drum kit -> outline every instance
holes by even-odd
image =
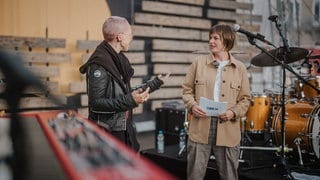
[[[303,165],[303,155],[307,154],[310,155],[320,162],[320,100],[320,95],[319,91],[320,87],[320,77],[310,75],[302,77],[298,75],[294,82],[294,86],[290,87],[283,86],[282,93],[277,91],[267,90],[263,93],[253,93],[248,111],[245,117],[241,120],[242,144],[242,149],[273,150],[278,150],[282,148],[286,151],[292,151],[292,153],[298,153],[299,157],[299,165]],[[308,50],[300,48],[290,48],[290,54],[284,63],[288,64],[303,59],[309,60],[310,59],[318,59],[320,56],[308,56]],[[264,67],[269,66],[278,66],[280,64],[273,60],[268,56],[262,53],[252,59],[251,63],[256,66]],[[265,143],[261,146],[253,147],[256,135],[261,135],[266,136]],[[280,59],[279,55],[282,55],[283,48],[279,48],[274,50],[269,51],[272,55]],[[287,93],[286,88],[291,90]]]
[[[281,66],[282,74],[281,92],[268,94],[253,94],[251,103],[246,117],[241,120],[242,140],[247,139],[252,142],[248,134],[262,133],[271,135],[267,142],[271,142],[271,147],[265,146],[259,147],[245,146],[241,145],[241,156],[244,149],[271,150],[279,151],[279,161],[277,164],[285,169],[287,178],[290,178],[287,153],[291,151],[299,154],[299,165],[303,166],[303,160],[302,153],[307,153],[312,154],[316,157],[316,161],[320,163],[320,137],[319,108],[320,110],[319,100],[320,88],[316,77],[306,78],[297,73],[288,64],[295,62],[302,59],[306,60],[319,58],[318,55],[311,58],[309,51],[306,49],[295,47],[289,47],[288,42],[285,36],[283,26],[278,19],[278,15],[271,15],[268,19],[275,24],[277,30],[282,41],[282,47],[277,48],[275,45],[264,39],[264,36],[259,34],[255,35],[246,33],[247,37],[249,43],[259,49],[262,52],[251,60],[251,64],[261,67],[274,66]],[[286,71],[291,72],[294,76],[296,84],[293,93],[286,93]],[[256,40],[272,45],[274,49],[269,51],[257,44]],[[304,72],[305,67],[301,65],[301,72]]]

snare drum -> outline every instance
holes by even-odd
[[[286,109],[285,132],[285,143],[291,148],[297,150],[297,147],[294,141],[297,138],[301,138],[300,146],[301,150],[305,150],[308,152],[314,153],[319,160],[320,143],[319,139],[320,125],[319,121],[320,105],[317,105],[314,107],[308,103],[304,102],[298,102],[294,104],[286,104],[285,109]],[[273,141],[277,146],[281,146],[281,123],[282,111],[280,107],[277,112],[272,121],[272,128],[274,131],[272,135]]]
[[[251,103],[249,107],[248,111],[246,115],[245,128],[245,130],[250,132],[253,133],[261,133],[265,131],[266,129],[266,125],[268,121],[270,115],[271,107],[270,99],[267,95],[263,94],[253,94],[252,97]],[[242,125],[241,123],[241,128],[243,128]]]
[[[318,96],[319,95],[318,92],[308,85],[301,80],[296,80],[295,82],[295,86],[296,94],[297,98],[313,98]],[[317,88],[320,88],[320,78],[318,77],[315,77],[307,79],[308,82],[313,85]]]

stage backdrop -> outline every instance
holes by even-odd
[[[60,64],[60,76],[58,80],[60,85],[59,92],[64,93],[68,92],[69,82],[78,81],[80,77],[78,69],[82,62],[81,57],[83,53],[76,49],[76,40],[85,40],[88,33],[88,39],[97,40],[102,39],[101,26],[105,19],[111,15],[108,3],[104,0],[0,0],[0,35],[35,37],[46,37],[46,28],[48,28],[48,38],[62,38],[66,39],[66,48],[57,50],[55,49],[49,51],[59,51],[71,53],[71,62],[63,63]]]

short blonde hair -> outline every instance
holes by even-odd
[[[231,26],[224,24],[218,24],[211,27],[209,34],[209,38],[212,33],[215,33],[219,35],[226,50],[226,51],[230,51],[234,46],[236,38],[235,32],[232,30]]]
[[[125,18],[117,16],[112,16],[108,18],[107,18],[104,23],[102,27],[102,31],[104,38],[107,42],[114,40],[117,34],[123,32],[123,31],[129,24],[127,20]]]

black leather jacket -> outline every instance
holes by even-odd
[[[131,91],[130,80],[134,74],[134,70],[126,56],[121,52],[119,53],[114,50],[108,42],[102,41],[97,47],[87,62],[83,65],[79,69],[82,74],[86,73],[87,86],[87,90],[89,101],[89,119],[95,122],[120,139],[129,146],[136,151],[138,151],[139,147],[132,121],[132,109],[138,106],[131,95]],[[150,86],[150,92],[151,92],[159,88],[163,83],[162,79],[156,78],[149,81],[145,84],[141,85],[141,88],[145,89]]]
[[[91,64],[87,70],[87,90],[89,101],[89,119],[93,120],[103,127],[109,131],[119,131],[126,130],[126,120],[128,117],[128,112],[131,113],[130,111],[138,105],[134,100],[130,92],[138,88],[147,89],[145,88],[150,87],[150,93],[160,88],[163,83],[164,82],[157,77],[142,84],[138,87],[131,89],[129,93],[125,94],[125,93],[113,76],[101,66],[96,64]],[[128,83],[126,88],[130,88],[130,83]]]

